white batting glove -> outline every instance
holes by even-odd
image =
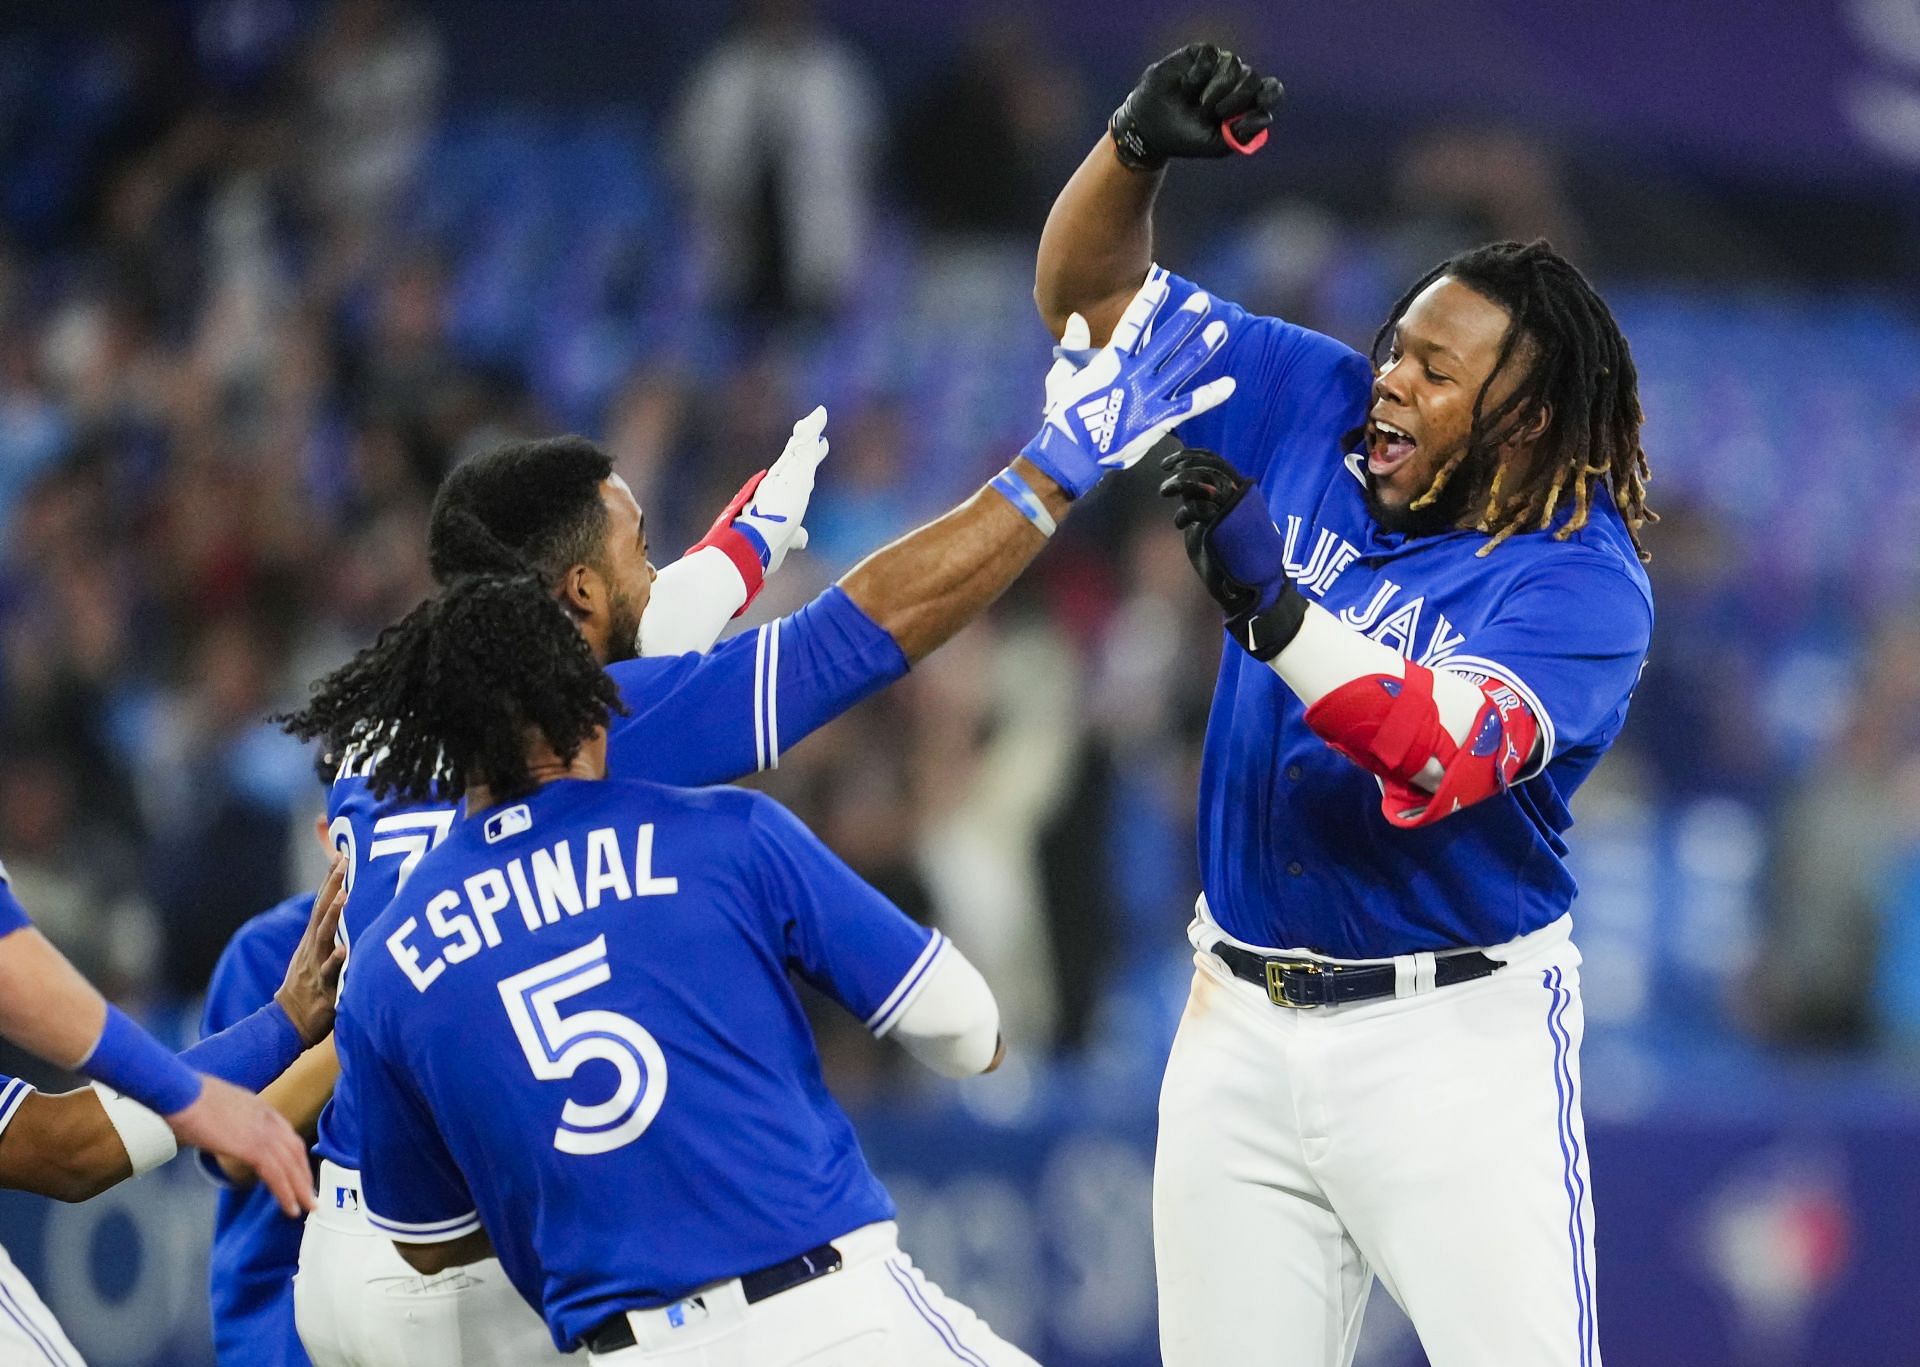
[[[1079,312],[1072,312],[1068,319],[1059,342],[1053,349],[1054,362],[1045,378],[1045,397],[1043,415],[1055,407],[1069,382],[1090,362],[1096,353],[1091,346],[1089,324]]]
[[[829,444],[823,433],[827,418],[825,406],[819,406],[795,423],[783,452],[754,491],[750,501],[733,523],[762,549],[762,561],[768,574],[778,570],[788,551],[806,546],[808,535],[803,523],[814,487],[817,468],[828,452]]]

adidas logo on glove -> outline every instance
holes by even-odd
[[[1103,399],[1096,398],[1081,405],[1076,409],[1077,416],[1086,424],[1088,434],[1102,455],[1108,453],[1115,433],[1123,399],[1123,389],[1116,387]]]

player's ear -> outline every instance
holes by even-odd
[[[559,591],[560,600],[571,616],[580,619],[590,618],[604,597],[604,586],[598,573],[589,565],[578,563],[568,568],[562,576]]]

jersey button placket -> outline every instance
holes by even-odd
[[[1286,867],[1288,874],[1296,877],[1301,876],[1304,872],[1303,866],[1298,860],[1288,862]]]

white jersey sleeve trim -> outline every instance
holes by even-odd
[[[898,1022],[900,1017],[927,983],[932,967],[948,942],[944,935],[937,930],[932,932],[928,943],[894,988],[865,1023],[874,1036],[884,1038]]]
[[[178,1152],[177,1140],[167,1122],[155,1112],[109,1087],[96,1082],[91,1084],[131,1163],[133,1176],[139,1177],[169,1162]]]
[[[367,1209],[365,1218],[372,1227],[399,1242],[426,1244],[447,1242],[483,1228],[476,1210],[446,1220],[416,1223],[388,1220]]]
[[[1434,668],[1438,671],[1460,674],[1491,676],[1512,687],[1534,716],[1539,728],[1539,738],[1536,744],[1536,758],[1528,763],[1514,778],[1513,783],[1523,782],[1542,773],[1555,755],[1557,736],[1551,716],[1534,691],[1508,667],[1480,657],[1456,654],[1448,657]]]
[[[33,1085],[19,1078],[10,1078],[0,1092],[0,1135],[4,1132],[25,1100],[37,1090]]]
[[[753,719],[757,770],[778,769],[780,751],[777,712],[777,694],[781,623],[777,620],[757,628],[754,666]]]
[[[934,962],[910,1004],[897,1015],[893,1035],[920,1063],[943,1076],[958,1078],[977,1075],[991,1067],[1000,1042],[998,1005],[986,980],[955,946]]]

